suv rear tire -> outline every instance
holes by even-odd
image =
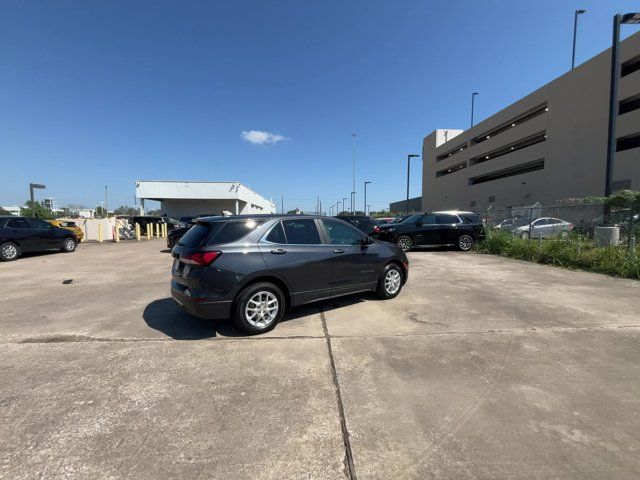
[[[15,243],[7,242],[0,245],[0,261],[12,261],[17,259],[20,253],[19,247]]]
[[[474,240],[472,236],[465,234],[458,236],[458,238],[457,245],[459,250],[464,251],[470,251],[474,244]]]
[[[237,328],[246,334],[253,335],[267,332],[273,329],[279,322],[283,318],[286,306],[283,292],[274,284],[267,282],[261,282],[246,287],[239,295],[236,300],[232,319]]]
[[[382,271],[379,278],[376,293],[380,299],[391,299],[396,297],[400,292],[402,288],[403,278],[403,273],[400,267],[394,263],[390,263],[385,266]]]
[[[413,243],[412,238],[406,235],[402,235],[397,238],[396,243],[404,252],[410,251],[413,246]]]

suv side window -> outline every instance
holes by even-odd
[[[328,237],[330,244],[349,245],[354,245],[361,244],[363,240],[363,236],[361,232],[341,222],[333,220],[323,219],[322,222]]]
[[[55,228],[50,224],[49,223],[39,219],[30,219],[29,221],[31,224],[32,228],[37,229],[46,230]]]
[[[422,217],[421,221],[423,225],[432,225],[436,224],[436,215],[432,214],[426,214]]]
[[[20,219],[12,219],[7,222],[5,226],[8,228],[24,229],[28,229],[31,228],[31,227],[27,221],[23,219],[19,218]]]
[[[285,232],[288,245],[289,244],[321,244],[320,238],[314,220],[312,219],[302,219],[298,220],[285,220],[282,222]]]
[[[281,222],[277,222],[271,230],[265,239],[268,242],[278,244],[286,244],[287,242],[283,228]]]
[[[454,215],[448,214],[437,214],[436,217],[436,223],[439,224],[455,224],[460,223],[460,221],[458,217]]]

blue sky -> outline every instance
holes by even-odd
[[[405,197],[406,153],[420,153],[422,138],[435,128],[467,128],[469,121],[469,96],[477,90],[476,119],[483,119],[566,71],[570,67],[573,11],[580,8],[589,10],[580,20],[577,56],[578,63],[609,47],[613,13],[638,10],[638,2],[589,0],[483,1],[306,1],[300,0],[156,1],[45,1],[3,0],[0,11],[0,204],[23,203],[28,196],[28,182],[42,182],[59,203],[93,205],[103,199],[104,185],[109,185],[110,205],[133,204],[135,179],[238,180],[279,204],[283,194],[286,208],[313,209],[318,194],[326,206],[348,196],[351,189],[352,133],[357,133],[357,177],[358,205],[362,205],[362,181],[370,181],[368,201],[376,210]],[[260,145],[243,139],[243,132],[265,131],[285,138],[265,137],[272,142]],[[421,162],[413,161],[411,188],[412,197],[421,194]],[[639,29],[626,25],[623,38]],[[265,136],[248,134],[254,141]]]

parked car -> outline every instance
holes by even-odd
[[[416,246],[455,246],[463,251],[468,251],[482,235],[484,231],[482,220],[478,215],[472,212],[449,211],[435,212],[418,213],[410,216],[401,223],[384,225],[380,226],[379,239],[398,244],[405,253]]]
[[[381,225],[389,223],[394,220],[394,217],[378,217],[373,220],[379,225]]]
[[[17,259],[22,253],[51,250],[60,250],[64,252],[73,252],[76,248],[78,241],[74,233],[66,228],[60,228],[40,219],[11,216],[1,216],[0,221],[0,261],[11,261]]]
[[[529,219],[521,218],[511,218],[500,221],[493,227],[500,230],[512,232],[516,228],[520,226],[526,225],[529,223]]]
[[[283,317],[285,309],[320,300],[359,292],[374,291],[384,300],[397,297],[408,277],[408,259],[398,246],[372,239],[341,219],[303,215],[265,215],[251,216],[243,215],[220,218],[201,218],[174,247],[171,289],[173,298],[185,311],[198,317],[214,319],[232,318],[239,329],[251,335],[271,330]]]
[[[81,228],[74,221],[60,220],[49,220],[48,223],[60,228],[65,228],[72,231],[75,235],[79,243],[84,239],[84,234]]]
[[[373,236],[378,234],[379,228],[377,222],[373,218],[369,216],[347,215],[340,215],[336,217],[349,223],[367,235]]]
[[[513,229],[513,235],[523,238],[546,238],[557,236],[562,238],[566,238],[574,227],[572,223],[557,218],[549,217],[542,217],[534,220],[530,223],[527,221],[525,225],[520,226]]]

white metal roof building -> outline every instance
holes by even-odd
[[[147,181],[141,180],[136,182],[136,196],[141,202],[144,210],[144,200],[152,200],[161,202],[161,211],[169,217],[178,218],[186,216],[209,214],[221,214],[222,210],[237,214],[276,213],[275,204],[238,182],[201,182],[179,181]]]

